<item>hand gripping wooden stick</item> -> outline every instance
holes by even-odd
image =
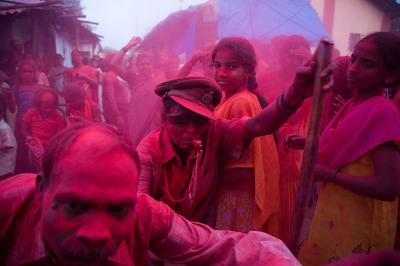
[[[299,243],[306,211],[307,207],[307,201],[309,197],[311,189],[318,150],[322,118],[325,98],[325,92],[322,91],[322,81],[320,77],[322,70],[326,68],[331,60],[332,49],[332,45],[326,37],[321,40],[316,52],[317,52],[317,67],[314,80],[313,99],[308,132],[307,138],[303,155],[299,181],[296,199],[291,224],[290,236],[288,246],[292,253],[297,257]]]

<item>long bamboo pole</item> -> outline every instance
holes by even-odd
[[[313,93],[313,99],[308,133],[303,156],[299,181],[293,216],[292,218],[290,236],[288,246],[294,255],[297,256],[299,243],[307,207],[307,200],[310,194],[311,188],[317,156],[322,118],[325,98],[325,92],[322,91],[322,82],[320,75],[323,69],[327,67],[331,59],[332,49],[332,45],[327,38],[323,38],[320,43],[317,50],[317,67],[315,75]]]

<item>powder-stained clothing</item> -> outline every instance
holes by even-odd
[[[22,120],[31,127],[31,131],[32,137],[39,139],[43,146],[45,148],[50,141],[52,137],[65,127],[66,123],[63,117],[58,113],[54,111],[52,115],[45,119],[43,119],[39,111],[35,109],[30,109],[25,115]]]
[[[324,265],[354,254],[364,254],[387,248],[393,249],[397,223],[398,200],[391,202],[361,196],[331,182],[323,182],[320,190],[315,212],[309,229],[309,233],[301,248],[298,259],[305,265]],[[343,119],[344,113],[353,100],[348,101],[328,125],[320,139],[318,163],[334,169],[339,168],[339,171],[349,175],[358,176],[374,176],[374,167],[372,157],[373,150],[378,146],[386,142],[392,141],[400,147],[400,112],[397,106],[390,100],[381,96],[376,96],[364,102],[354,109],[347,117]]]
[[[100,122],[102,121],[101,116],[101,112],[98,105],[94,102],[90,102],[86,100],[84,100],[84,104],[85,106],[84,111],[83,113],[78,110],[79,109],[71,108],[69,111],[67,108],[67,116],[68,122],[72,124],[76,123],[76,121],[71,118],[75,117],[79,117],[89,122]]]
[[[0,122],[0,147],[9,147],[8,149],[0,151],[0,176],[2,176],[9,173],[14,173],[15,166],[16,162],[16,158],[17,142],[16,140],[13,132],[9,125],[3,120],[5,119],[1,119]]]
[[[224,187],[216,189],[222,192],[216,193],[217,209],[217,218],[216,229],[231,230],[249,233],[250,230],[260,230],[263,226],[263,230],[271,235],[278,236],[279,230],[279,162],[278,155],[273,137],[270,135],[256,138],[253,140],[243,159],[239,161],[226,155],[225,159],[220,161],[220,171],[224,171],[236,168],[254,168],[254,180]],[[247,91],[243,91],[233,95],[227,99],[223,98],[221,102],[214,111],[217,118],[226,119],[240,118],[246,116],[253,117],[259,114],[262,110],[256,95]],[[217,197],[219,193],[222,197]]]
[[[11,89],[12,97],[16,99],[18,109],[17,112],[15,122],[15,135],[17,142],[17,154],[15,172],[13,173],[25,173],[35,171],[30,168],[29,155],[29,148],[25,144],[26,138],[21,134],[22,124],[22,119],[28,110],[34,109],[33,104],[33,99],[35,94],[37,90],[43,88],[43,86],[37,84],[33,84],[28,90],[19,90],[17,86],[13,86]]]
[[[293,211],[296,198],[303,152],[302,150],[291,149],[287,152],[283,146],[285,138],[288,134],[296,133],[303,136],[307,135],[308,126],[311,109],[312,99],[310,98],[305,100],[303,104],[279,129],[279,140],[277,144],[277,149],[279,158],[280,172],[280,229],[279,238],[288,243]],[[289,88],[293,79],[283,80],[283,69],[278,69],[262,73],[257,76],[258,88],[262,96],[271,104],[275,104],[274,102],[283,91]]]
[[[130,104],[128,124],[129,137],[135,146],[138,146],[141,140],[145,138],[150,132],[158,127],[162,124],[162,119],[161,114],[163,105],[162,98],[155,94],[154,90],[156,86],[165,80],[158,78],[151,78],[144,81],[140,81],[136,73],[128,71],[125,78],[129,85],[131,93],[131,102]]]
[[[173,210],[191,221],[200,222],[214,194],[218,181],[218,164],[219,156],[228,155],[239,160],[243,155],[251,141],[244,141],[244,130],[246,122],[250,118],[246,117],[241,119],[225,120],[221,119],[214,121],[210,120],[204,133],[201,138],[204,149],[198,171],[198,179],[193,203],[190,207],[186,201],[179,203],[175,203],[169,200],[166,190],[166,177],[171,197],[176,200],[184,197],[188,189],[196,159],[195,157],[196,149],[191,150],[185,167],[179,158],[167,131],[164,127],[160,127],[153,131],[142,141],[138,147],[142,168],[139,179],[138,191],[150,194],[154,198],[163,202],[170,206]]]
[[[146,194],[138,193],[135,214],[136,219],[132,227],[132,232],[119,246],[116,254],[108,258],[109,262],[115,263],[115,265],[140,266],[145,264],[148,249],[166,261],[194,265],[284,265],[300,265],[284,244],[279,240],[267,234],[259,232],[252,232],[248,234],[226,231],[216,231],[203,224],[189,222],[173,212],[170,208],[161,202],[156,201]],[[0,265],[14,266],[19,265],[57,265],[52,262],[51,252],[42,234],[40,223],[41,208],[34,203],[34,195],[36,174],[22,174],[0,182],[0,252]]]
[[[84,65],[78,70],[74,67],[68,69],[66,73],[67,81],[67,83],[74,82],[78,83],[86,92],[86,98],[88,101],[92,101],[98,104],[99,104],[99,95],[98,86],[92,87],[88,84],[86,80],[77,78],[77,74],[78,72],[83,74],[89,77],[89,78],[97,80],[99,82],[100,78],[100,74],[97,69],[92,68],[94,67]]]
[[[37,84],[33,84],[28,90],[18,90],[16,86],[13,86],[11,89],[12,97],[15,97],[16,99],[18,110],[16,117],[16,124],[22,125],[22,118],[28,110],[33,109],[34,109],[33,104],[33,99],[35,94],[38,89],[43,88],[43,86]]]

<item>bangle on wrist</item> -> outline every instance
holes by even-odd
[[[293,112],[298,111],[296,110],[302,106],[302,103],[300,106],[296,107],[292,107],[288,105],[284,102],[284,94],[286,90],[284,90],[283,93],[282,93],[280,98],[282,106],[286,109],[291,111],[295,111]]]
[[[126,54],[129,50],[125,45],[122,49]]]
[[[332,183],[336,184],[336,175],[339,169],[338,167],[334,172],[332,176],[331,181]]]
[[[304,96],[299,94],[300,93],[297,93],[294,87],[294,80],[291,85],[291,86],[293,90],[294,94],[301,98],[305,99],[310,97],[313,95],[308,96]]]
[[[279,99],[283,97],[283,94],[281,94],[276,101],[276,105],[277,111],[283,115],[289,115],[289,116],[295,113],[297,109],[293,111],[288,112],[284,112],[284,111],[280,109],[279,104],[280,101],[281,103],[281,99]]]

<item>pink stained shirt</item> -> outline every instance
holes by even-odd
[[[244,141],[244,129],[249,117],[242,117],[244,118],[228,120],[220,119],[209,122],[206,130],[203,134],[201,138],[204,150],[198,171],[198,178],[195,196],[191,207],[184,200],[181,204],[170,201],[166,193],[165,184],[165,175],[168,179],[168,185],[171,195],[175,200],[187,193],[186,192],[190,182],[195,161],[195,151],[191,150],[185,168],[176,153],[175,149],[166,129],[161,126],[153,131],[139,144],[138,149],[141,161],[142,170],[139,176],[138,192],[147,193],[157,200],[164,202],[176,212],[191,221],[200,222],[214,194],[218,181],[218,157],[228,155],[233,158],[240,159],[252,141]]]
[[[190,222],[174,212],[165,204],[156,201],[146,194],[138,193],[136,208],[136,221],[132,226],[132,234],[119,246],[117,254],[111,256],[108,260],[116,265],[139,266],[145,264],[148,249],[161,258],[169,262],[199,265],[301,265],[292,254],[280,240],[262,232],[251,232],[247,234],[236,232],[214,230],[203,224]],[[0,182],[0,248],[0,265],[12,266],[17,265],[52,265],[51,252],[42,235],[40,227],[40,219],[41,209],[34,202],[35,180],[36,174],[21,174]]]
[[[54,111],[52,115],[46,119],[43,119],[39,111],[35,109],[29,109],[21,120],[26,123],[31,127],[32,137],[38,138],[41,142],[45,149],[51,138],[66,126],[66,123],[61,115],[55,111]]]

